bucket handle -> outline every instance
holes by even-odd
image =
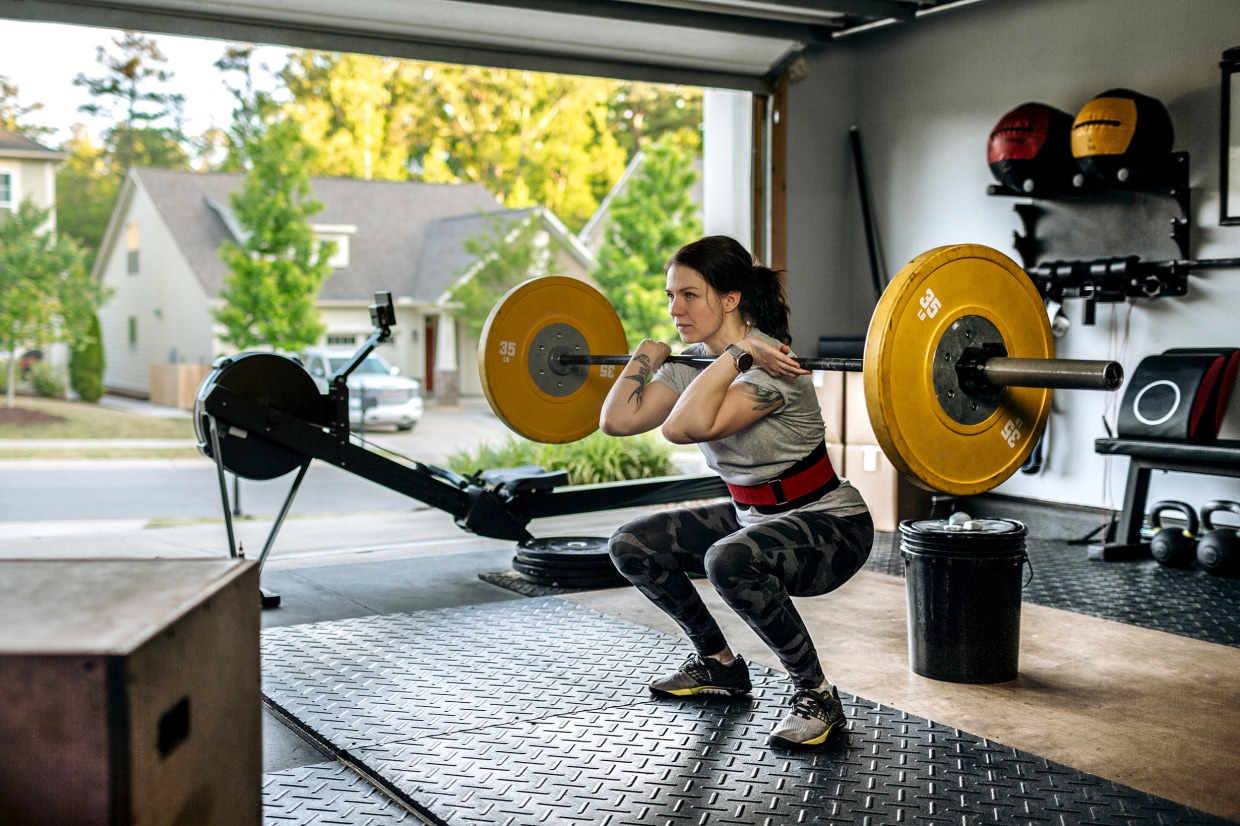
[[[1029,567],[1028,577],[1022,585],[1022,590],[1028,587],[1028,586],[1032,581],[1034,577],[1034,571],[1031,559],[1026,551],[1022,551],[1022,568],[1026,563]]]

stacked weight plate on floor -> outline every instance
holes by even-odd
[[[619,587],[629,584],[615,568],[607,552],[607,539],[600,537],[549,537],[534,539],[521,543],[513,560],[513,569],[524,579],[537,585],[564,588],[596,588]]]

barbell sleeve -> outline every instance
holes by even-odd
[[[1114,361],[992,357],[979,363],[980,372],[987,382],[998,387],[1030,387],[1037,388],[1114,390],[1123,383],[1123,366]],[[630,355],[589,355],[561,353],[551,355],[551,360],[563,366],[592,365],[625,366],[630,360]],[[816,371],[843,372],[864,372],[862,359],[838,358],[796,358],[803,368]],[[716,357],[672,355],[667,358],[666,362],[706,366]]]
[[[1063,389],[1081,389],[1114,390],[1121,386],[1124,376],[1122,365],[1114,361],[993,357],[982,364],[982,372],[988,382],[997,386],[1012,386]]]

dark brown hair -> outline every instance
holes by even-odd
[[[792,344],[788,324],[789,309],[786,303],[784,273],[769,268],[754,261],[752,255],[732,237],[716,235],[703,237],[680,248],[668,261],[665,271],[674,265],[686,266],[698,272],[715,291],[722,293],[737,291],[741,294],[739,310],[746,322],[785,344]]]

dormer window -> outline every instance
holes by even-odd
[[[342,269],[349,267],[350,257],[350,237],[357,232],[357,227],[353,225],[320,225],[316,224],[311,226],[320,243],[331,242],[335,243],[335,250],[328,263],[333,269]]]

